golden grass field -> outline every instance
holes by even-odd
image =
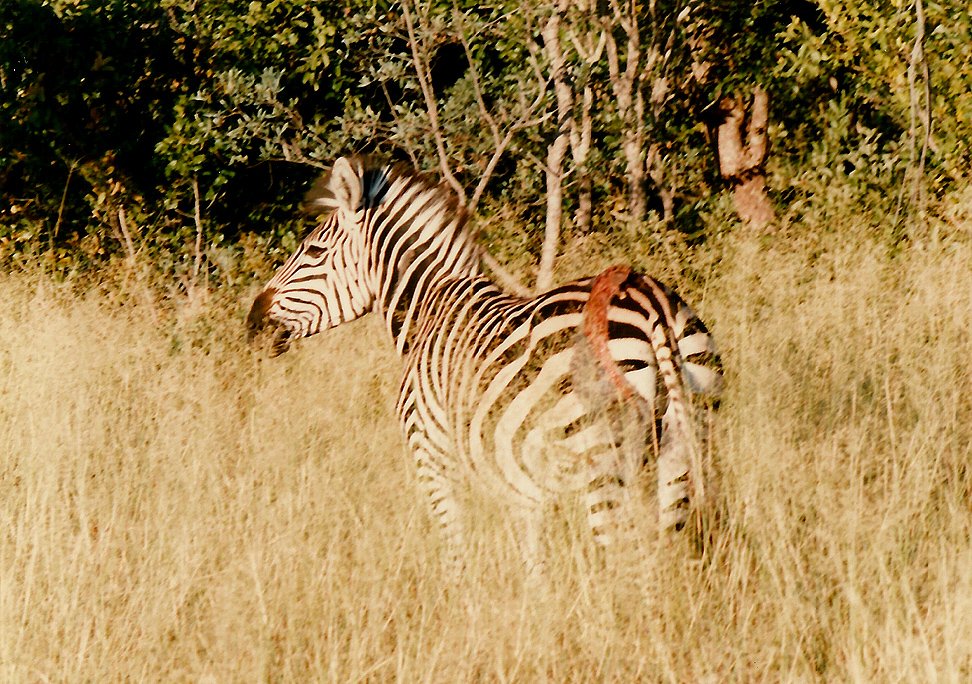
[[[972,221],[956,218],[891,252],[862,238],[842,239],[839,226],[826,238],[727,239],[700,255],[692,278],[662,256],[630,255],[681,290],[700,312],[722,348],[728,383],[715,437],[717,506],[703,553],[685,539],[661,540],[648,528],[636,538],[638,560],[600,565],[572,516],[551,542],[550,587],[541,597],[526,593],[518,553],[502,513],[479,505],[467,576],[455,587],[442,577],[438,542],[392,416],[399,370],[379,323],[371,317],[315,338],[276,360],[246,346],[241,322],[251,301],[214,292],[196,305],[159,297],[136,279],[86,290],[54,281],[36,269],[0,279],[0,682],[181,682],[659,682],[711,684],[734,682],[970,682],[972,669]]]

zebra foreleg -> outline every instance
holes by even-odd
[[[517,513],[519,537],[518,541],[526,572],[526,584],[532,591],[546,589],[547,570],[546,557],[541,548],[541,537],[543,533],[543,507],[538,505],[522,505]]]
[[[418,477],[428,497],[433,520],[437,523],[441,531],[446,553],[445,563],[447,572],[453,583],[458,584],[464,574],[466,550],[465,545],[466,539],[465,530],[455,490],[455,483],[434,461],[426,451],[415,452],[418,468]]]

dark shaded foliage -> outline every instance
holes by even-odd
[[[202,242],[209,250],[286,250],[303,229],[295,210],[305,187],[330,159],[349,152],[373,152],[436,172],[437,163],[398,2],[355,0],[321,4],[292,0],[5,0],[0,3],[0,260],[25,253],[53,253],[56,262],[77,265],[124,253],[126,228],[134,246],[174,273],[185,267],[202,217]],[[914,34],[913,18],[876,0],[863,3],[855,14],[809,0],[777,0],[753,3],[718,0],[704,3],[655,3],[641,8],[642,48],[664,58],[644,82],[647,141],[658,148],[674,193],[673,226],[697,241],[706,237],[706,219],[724,187],[712,153],[710,113],[719,97],[748,93],[757,82],[772,94],[772,191],[779,206],[810,206],[835,179],[852,187],[852,195],[880,222],[891,213],[908,163],[909,107],[901,82]],[[479,114],[470,77],[475,66],[484,104],[502,123],[526,91],[530,69],[526,40],[540,41],[546,3],[431,1],[423,10],[430,23],[422,30],[449,155],[464,188],[476,185],[493,141]],[[972,115],[968,11],[946,12],[936,5],[927,8],[935,132],[927,168],[929,187],[939,196],[967,176]],[[487,215],[504,207],[523,223],[499,231],[518,246],[538,243],[543,204],[542,157],[559,124],[550,116],[518,134],[496,167],[480,208]],[[569,83],[589,76],[595,95],[592,158],[595,230],[611,229],[614,207],[625,195],[619,127],[604,64],[581,67],[566,38]],[[463,17],[471,53],[462,46],[456,17]],[[655,99],[652,84],[664,78],[668,89]],[[660,214],[660,202],[649,197],[650,214]],[[567,216],[574,202],[568,173]]]

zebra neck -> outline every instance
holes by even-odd
[[[473,281],[483,280],[477,275],[478,263],[474,245],[470,242],[466,245],[459,245],[450,259],[446,260],[440,255],[426,255],[417,263],[397,268],[395,277],[384,290],[387,294],[379,299],[378,306],[400,356],[407,354],[420,330],[422,320],[469,291]]]

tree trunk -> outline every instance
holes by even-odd
[[[643,219],[646,210],[644,149],[644,100],[642,92],[642,56],[638,20],[638,10],[634,2],[625,3],[623,11],[619,4],[612,4],[612,16],[604,18],[609,78],[615,98],[619,118],[623,123],[621,147],[626,159],[626,173],[628,184],[628,211],[630,220],[635,224]],[[613,35],[614,25],[620,25],[626,34],[626,52],[624,56],[624,68],[622,72],[616,41]]]
[[[591,113],[593,102],[593,91],[589,85],[584,87],[579,132],[576,125],[572,126],[571,137],[571,149],[578,179],[578,185],[577,208],[575,214],[575,227],[582,234],[589,232],[591,224],[592,210],[592,184],[587,165],[587,157],[591,147],[593,123]]]
[[[558,248],[559,236],[562,218],[563,188],[563,162],[568,146],[568,135],[562,132],[549,147],[546,163],[546,217],[544,238],[535,290],[541,292],[550,288],[553,278],[553,270]]]
[[[734,185],[734,202],[738,216],[757,231],[763,231],[775,218],[775,213],[766,191],[764,164],[768,155],[767,131],[769,99],[768,93],[758,85],[754,91],[750,113],[747,123],[747,104],[741,97],[725,98],[718,103],[720,117],[716,132],[717,148],[721,176]],[[745,143],[743,138],[745,129]]]
[[[576,228],[582,235],[590,231],[592,219],[592,181],[588,165],[588,158],[592,146],[594,90],[590,83],[592,70],[599,61],[607,39],[598,9],[598,0],[575,0],[574,6],[578,13],[575,18],[575,26],[579,27],[580,39],[575,35],[572,40],[578,58],[584,65],[580,71],[584,76],[575,83],[574,108],[581,110],[571,117],[570,143],[577,183],[577,207],[574,218]]]
[[[552,285],[554,264],[557,255],[563,208],[563,163],[570,140],[569,128],[572,120],[573,94],[570,85],[566,82],[564,59],[560,44],[560,19],[567,7],[567,0],[561,0],[553,9],[549,19],[541,32],[550,62],[551,75],[557,100],[558,135],[548,148],[546,167],[546,216],[545,231],[536,284],[536,291],[544,291]]]
[[[645,218],[647,206],[645,187],[645,166],[643,157],[644,139],[644,107],[642,89],[636,85],[636,91],[634,97],[634,114],[632,124],[626,127],[622,145],[626,159],[626,170],[629,187],[629,212],[633,223],[638,223]]]
[[[656,143],[650,146],[647,155],[645,165],[648,177],[652,180],[659,198],[662,204],[662,220],[667,223],[674,219],[674,203],[675,195],[673,189],[665,184],[664,164],[662,160],[658,144]]]

